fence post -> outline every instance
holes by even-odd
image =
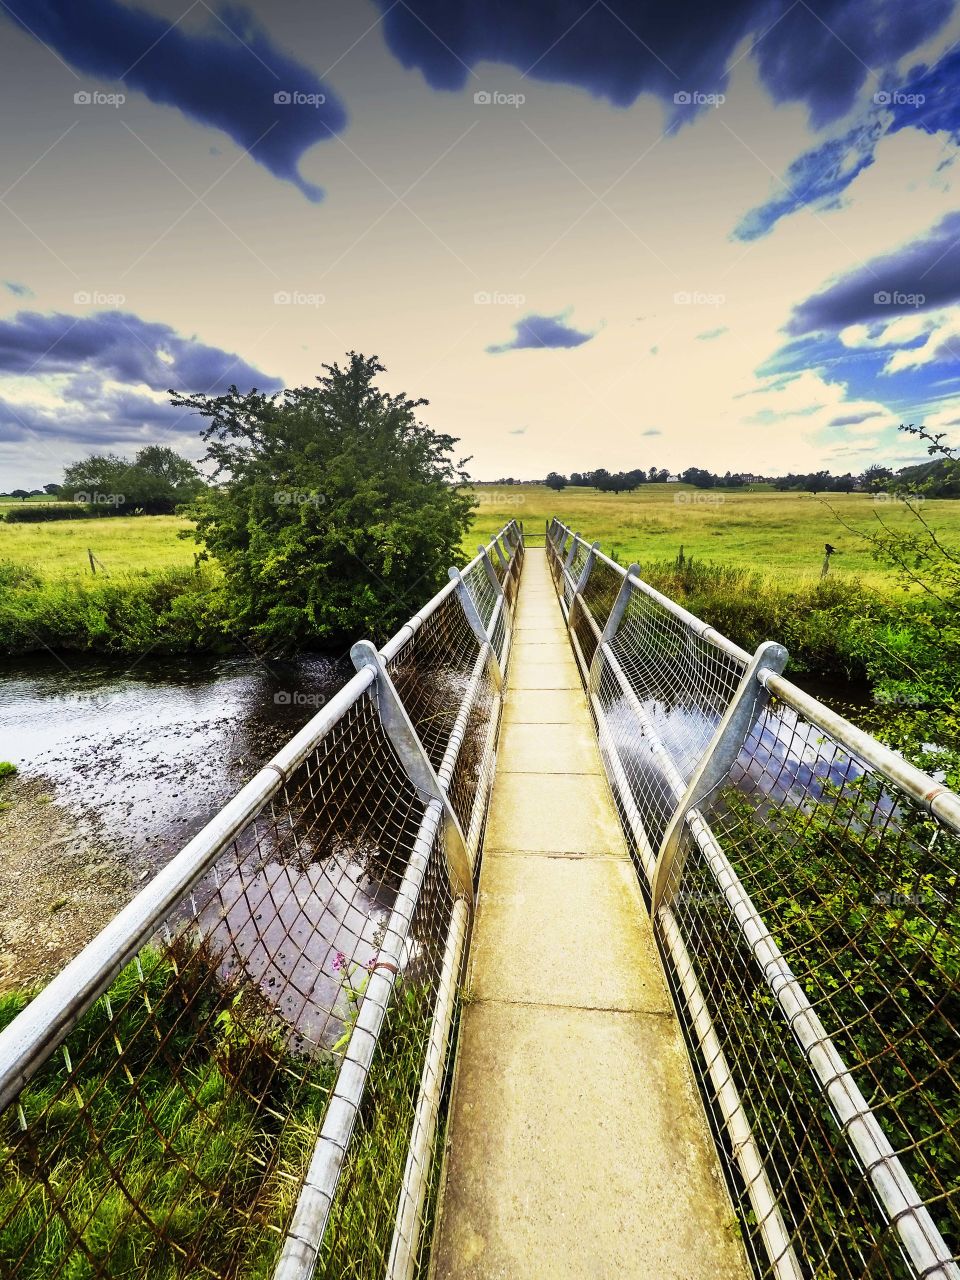
[[[690,812],[698,807],[716,786],[723,781],[747,739],[759,715],[765,690],[757,677],[761,667],[779,674],[783,669],[789,656],[787,650],[776,642],[766,641],[759,646],[749,663],[734,694],[669,823],[658,854],[651,887],[651,914],[654,920],[666,896],[677,865],[682,838]]]
[[[508,558],[505,554],[503,548],[500,544],[500,536],[494,539],[493,544],[497,557],[502,569],[506,572],[509,562]],[[502,535],[505,542],[506,540],[506,531]]]
[[[457,594],[468,623],[480,644],[488,646],[490,650],[494,680],[498,688],[502,686],[503,676],[498,657],[493,647],[491,637],[487,632],[460,572],[459,568],[451,567],[447,575],[457,583]]]
[[[430,760],[402,702],[381,655],[370,641],[361,640],[352,647],[350,656],[357,670],[372,666],[377,675],[373,687],[383,728],[395,749],[410,781],[426,798],[439,800],[443,806],[448,839],[445,844],[448,869],[456,892],[466,900],[472,914],[473,907],[473,887],[471,866],[465,838],[446,791],[442,786]]]
[[[630,581],[631,575],[639,574],[639,566],[635,561],[627,568],[625,576],[606,622],[598,649],[598,653],[602,644],[611,642],[618,631],[632,592]]]

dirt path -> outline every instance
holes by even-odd
[[[0,786],[0,992],[34,987],[48,980],[92,938],[131,896],[131,876],[92,819],[81,818],[55,802],[52,785],[43,779],[8,778]]]

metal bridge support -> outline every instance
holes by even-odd
[[[473,878],[466,840],[448,796],[438,777],[393,683],[381,654],[370,641],[362,640],[351,648],[351,658],[358,671],[371,666],[377,675],[373,687],[383,728],[394,747],[411,782],[425,798],[440,801],[443,806],[447,839],[445,845],[451,879],[458,895],[466,900],[472,912],[473,904]]]
[[[568,572],[572,564],[576,549],[577,541],[580,535],[575,532],[571,540],[570,546],[564,562],[564,570]]]
[[[633,562],[628,568],[607,620],[601,637],[601,641],[597,648],[598,655],[602,645],[611,642],[619,629],[632,592],[630,580],[631,575],[639,574],[639,563]]]
[[[655,920],[660,907],[669,896],[670,885],[675,879],[682,838],[689,815],[710,797],[711,792],[723,782],[749,736],[761,711],[766,692],[757,675],[761,669],[781,673],[789,656],[784,646],[767,640],[759,646],[746,669],[739,685],[730,702],[671,819],[660,848],[651,888],[651,914]]]
[[[503,673],[495,650],[492,644],[492,637],[486,629],[458,568],[452,567],[448,571],[449,577],[457,583],[457,594],[467,620],[480,644],[490,646],[493,673],[495,682],[498,688],[502,687]]]

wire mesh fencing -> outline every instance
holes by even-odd
[[[503,652],[495,656],[490,633],[475,630],[463,599],[478,571],[474,561],[383,648],[357,645],[353,679],[42,992],[0,1002],[0,1274],[12,1280],[94,1277],[411,1277],[425,1273],[438,1175],[445,1086],[457,1021],[457,997],[490,782],[511,609],[501,589],[489,612],[503,617]],[[512,527],[499,536],[507,560],[504,576],[518,571],[523,539]]]
[[[763,1277],[960,1277],[960,839],[960,798],[793,685],[780,674],[787,653],[769,641],[751,656],[594,550],[594,564],[607,566],[594,595],[573,566],[588,563],[588,544],[571,555],[571,532],[556,521],[548,528],[547,553],[596,722],[601,752],[650,908],[655,932],[752,1265]]]

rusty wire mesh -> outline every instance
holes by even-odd
[[[594,617],[588,584],[569,610],[572,639],[590,665],[589,691],[606,769],[645,888],[653,889],[658,857],[672,856],[653,907],[655,931],[750,1258],[758,1277],[960,1277],[960,848],[956,828],[915,798],[944,790],[929,777],[907,790],[896,765],[868,765],[857,751],[855,733],[830,732],[803,712],[808,701],[781,676],[763,680],[778,696],[763,692],[734,762],[682,820],[673,849],[665,839],[728,706],[747,679],[747,656],[637,580],[609,646],[589,645],[609,614],[610,582],[604,575]],[[556,521],[548,532],[547,553],[559,594],[569,605],[577,578],[563,568],[571,533]],[[587,611],[598,626],[583,630]]]
[[[125,942],[121,916],[31,1005],[31,992],[0,1001],[0,1087],[7,1102],[0,1116],[0,1272],[6,1280],[111,1277],[271,1277],[286,1255],[287,1233],[309,1168],[326,1143],[334,1153],[329,1208],[316,1241],[318,1277],[412,1277],[425,1271],[442,1135],[443,1087],[456,1028],[456,997],[470,908],[448,860],[451,831],[441,803],[418,790],[381,716],[379,677],[368,667],[157,878],[176,887],[153,910],[150,884],[130,908],[149,922]],[[469,628],[455,592],[448,592],[390,664],[392,681],[465,829],[481,830],[489,786],[499,697],[489,654]],[[356,1095],[356,1116],[346,1136],[326,1137],[332,1101]],[[375,1026],[372,1055],[357,1089],[356,1064],[369,1048],[369,1025]],[[70,990],[73,975],[97,985],[82,999]]]

